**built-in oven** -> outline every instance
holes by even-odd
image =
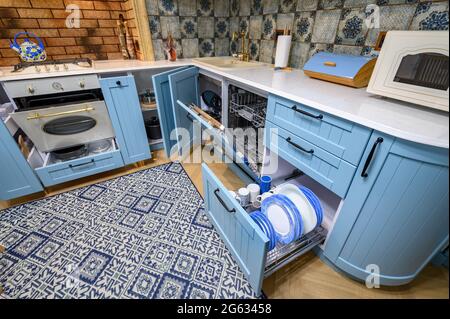
[[[30,86],[26,86],[25,83],[16,83],[16,87],[27,87],[26,95],[16,96],[21,91],[16,88],[13,98],[17,110],[10,116],[34,144],[37,149],[42,152],[50,152],[92,142],[114,138],[114,132],[107,108],[98,81],[86,81],[75,87],[67,81],[74,80],[69,78],[47,79],[47,86],[43,83],[35,84],[32,88],[42,86],[46,88],[37,93],[35,89],[29,90]]]

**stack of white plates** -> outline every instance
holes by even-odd
[[[271,224],[276,235],[277,241],[283,244],[289,244],[314,230],[314,229],[322,224],[323,218],[323,209],[317,196],[309,189],[303,186],[299,187],[293,184],[287,184],[276,187],[274,191],[274,195],[267,198],[262,202],[261,211],[254,214],[257,216],[264,215]]]

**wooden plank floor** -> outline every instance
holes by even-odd
[[[353,280],[333,270],[312,253],[310,253],[280,270],[264,281],[264,291],[269,298],[444,298],[449,299],[449,273],[447,269],[439,267],[428,266],[415,281],[408,285],[400,287],[390,287],[379,289],[369,289],[363,284]],[[6,202],[0,201],[0,210],[40,198],[51,196],[74,189],[156,166],[168,162],[162,151],[153,153],[154,159],[147,161],[141,166],[136,165],[87,178],[48,189],[45,193],[38,194]],[[209,166],[229,189],[238,189],[241,185],[240,181],[224,164],[213,164]],[[184,167],[199,191],[203,193],[201,165],[184,163]]]

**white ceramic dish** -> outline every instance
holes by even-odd
[[[302,217],[304,229],[304,235],[314,230],[317,224],[317,216],[313,206],[311,204],[307,198],[300,189],[296,185],[292,184],[285,184],[279,186],[275,189],[275,193],[284,195],[290,199],[298,209]]]

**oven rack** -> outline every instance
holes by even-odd
[[[323,227],[319,226],[314,230],[293,243],[286,245],[278,243],[276,247],[271,251],[267,255],[265,273],[265,277],[272,275],[272,274],[297,258],[305,254],[310,251],[315,247],[321,244],[325,241],[327,231]]]
[[[235,114],[243,118],[252,123],[254,128],[263,128],[265,124],[266,112],[267,106],[267,102],[256,94],[249,92],[243,93],[233,93],[231,97],[230,104],[230,110],[231,114]]]

